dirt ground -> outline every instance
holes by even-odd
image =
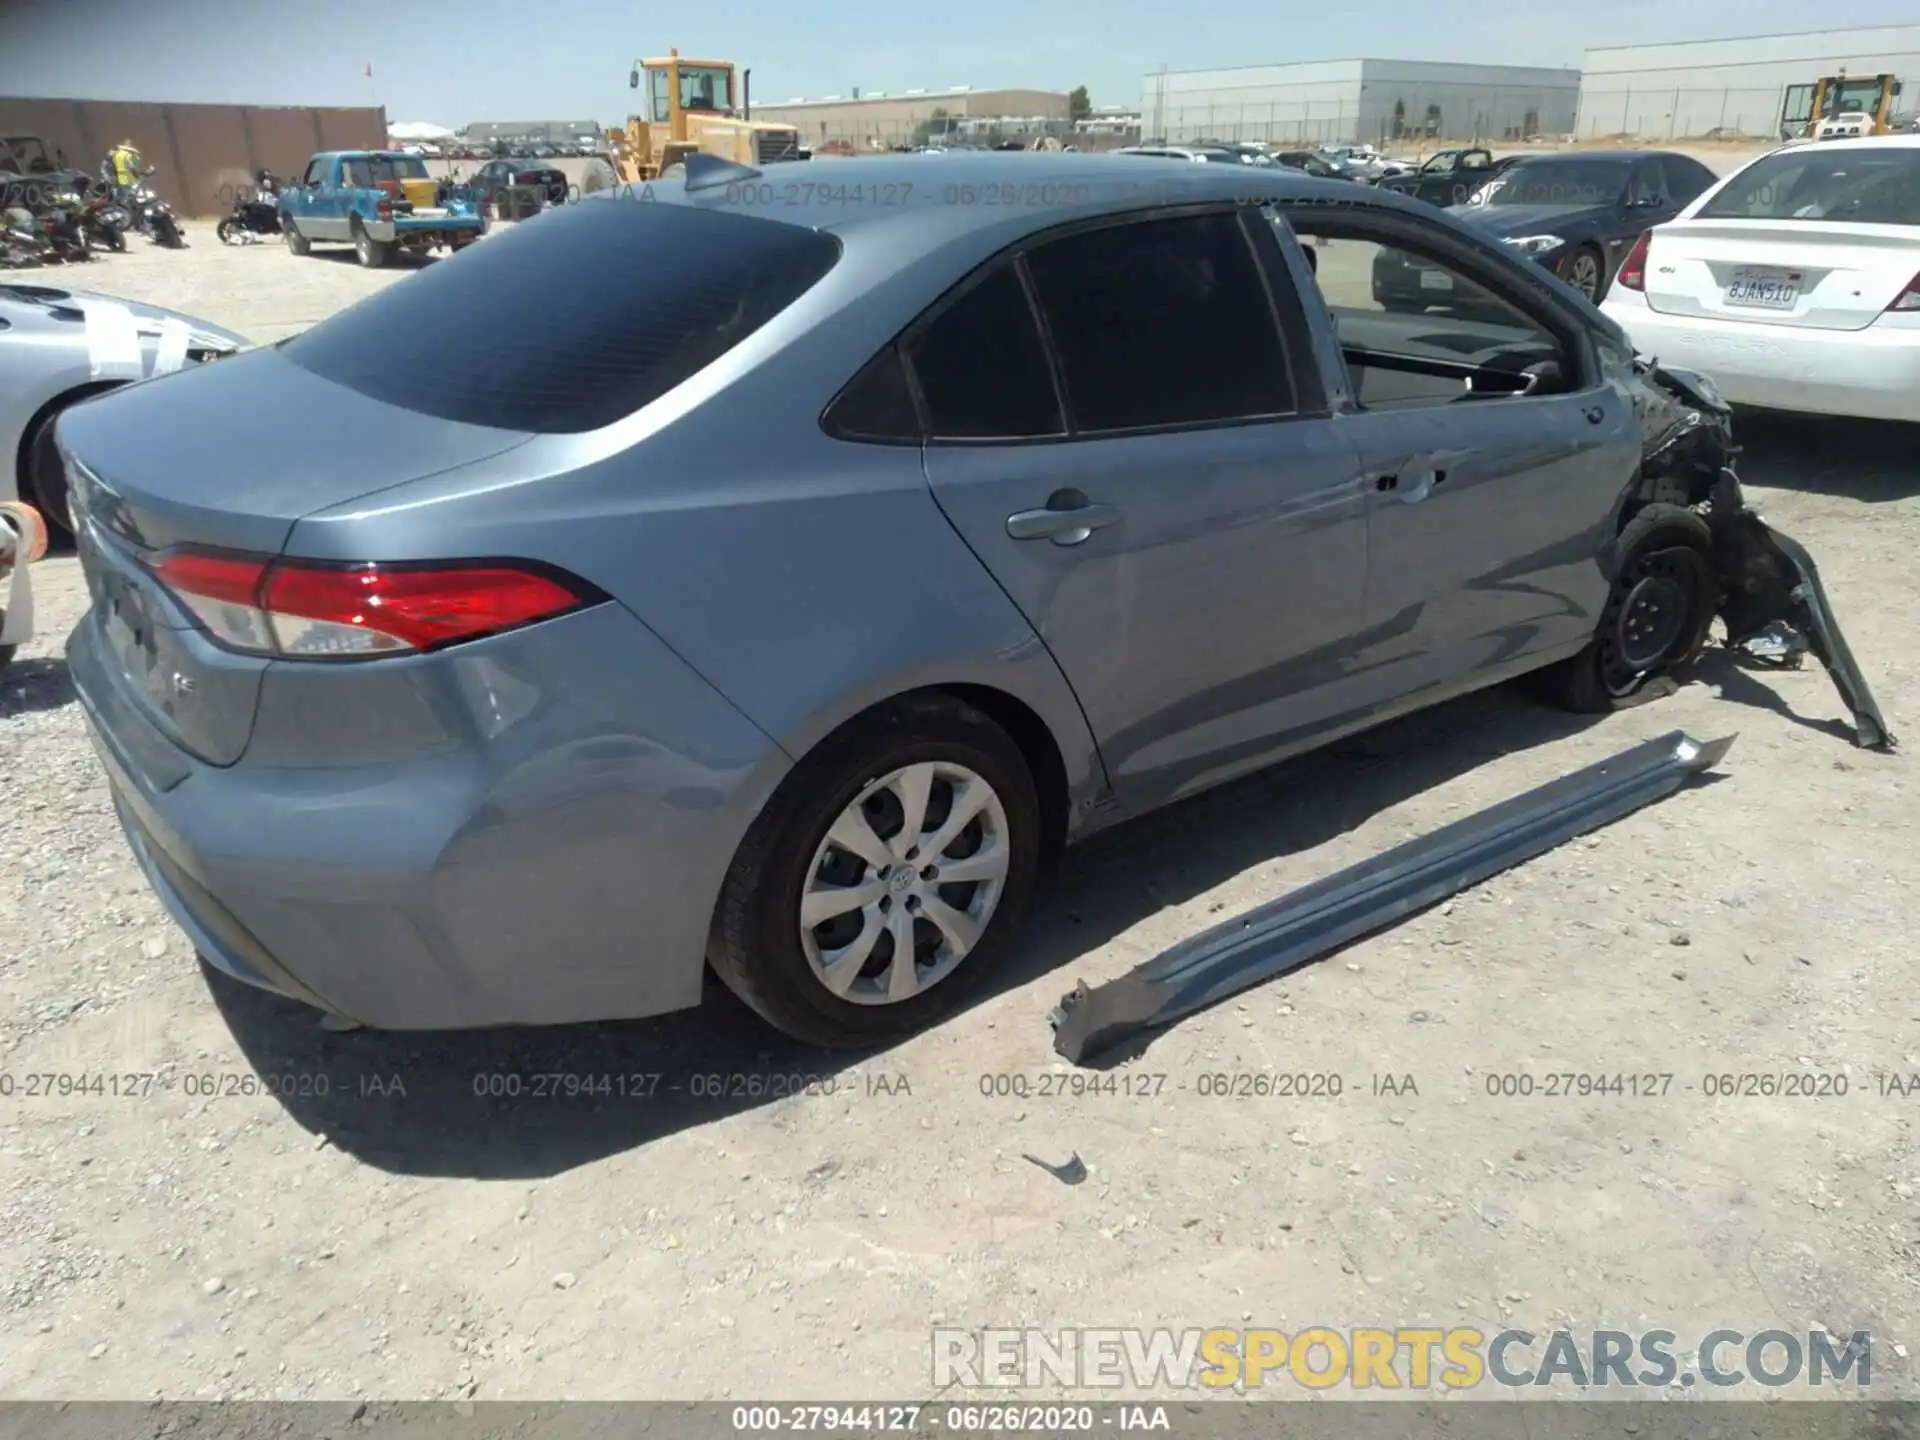
[[[1697,682],[1670,698],[1600,722],[1566,717],[1504,690],[1446,706],[1125,827],[1079,850],[999,985],[947,1026],[854,1066],[780,1043],[722,993],[687,1016],[551,1032],[412,1036],[323,1033],[310,1012],[208,976],[149,891],[123,844],[60,657],[84,594],[70,554],[36,567],[40,630],[0,686],[0,1394],[8,1398],[904,1398],[929,1391],[931,1325],[1661,1327],[1687,1347],[1715,1328],[1872,1331],[1875,1392],[1908,1388],[1920,1297],[1920,1103],[1886,1078],[1920,1073],[1912,940],[1920,927],[1913,762],[1857,751],[1823,671],[1752,673],[1710,652]],[[1719,777],[1164,1034],[1115,1071],[1135,1093],[1075,1093],[1051,1049],[1046,1012],[1074,982],[1116,976],[1178,938],[1419,832],[1671,729],[1739,737]],[[1861,424],[1743,420],[1744,472],[1771,519],[1809,545],[1894,730],[1920,733],[1919,466],[1909,435]],[[411,271],[216,245],[203,225],[185,254],[141,251],[97,264],[88,282],[276,339]],[[1671,1074],[1662,1096],[1494,1098],[1504,1076]],[[1844,1077],[1845,1095],[1709,1097],[1709,1076],[1786,1073]],[[1220,1097],[1211,1076],[1337,1075],[1338,1098]],[[546,1076],[656,1076],[651,1095],[622,1099],[532,1095]],[[1078,1156],[1086,1177],[1068,1184],[1050,1170]]]

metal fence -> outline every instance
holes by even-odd
[[[1583,85],[1577,134],[1582,138],[1619,137],[1666,139],[1744,136],[1762,139],[1780,138],[1787,86],[1708,88],[1629,86],[1601,89]]]
[[[1082,150],[1110,148],[1139,142],[1140,133],[1137,127],[1115,133],[1077,132],[1068,123],[1020,118],[941,117],[916,120],[783,112],[777,107],[754,107],[754,120],[794,125],[804,143],[817,153],[827,146],[848,147],[857,153],[884,152],[896,148],[946,144],[987,145],[1010,141],[1028,142],[1045,135]]]
[[[1429,86],[1408,86],[1405,99],[1388,93],[1359,105],[1351,98],[1327,96],[1259,101],[1186,104],[1149,98],[1143,102],[1142,134],[1173,143],[1205,138],[1303,145],[1370,142],[1383,145],[1397,141],[1517,141],[1541,133],[1565,133],[1571,122],[1570,96],[1547,96],[1532,88]]]

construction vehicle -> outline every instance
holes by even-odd
[[[1868,120],[1860,125],[1858,134],[1892,134],[1897,99],[1903,94],[1903,81],[1891,74],[1850,76],[1843,70],[1836,75],[1821,77],[1812,83],[1790,86],[1786,89],[1781,122],[1781,139],[1822,138],[1822,126],[1832,128],[1844,116],[1864,115]],[[1855,126],[1846,124],[1850,134]]]
[[[636,61],[629,86],[640,93],[639,113],[630,115],[624,129],[610,132],[613,168],[620,181],[628,183],[653,179],[692,153],[704,153],[750,167],[805,158],[796,126],[752,121],[750,113],[750,68],[738,77],[732,62],[681,58],[675,48],[667,58]]]

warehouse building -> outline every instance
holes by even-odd
[[[1904,78],[1907,88],[1895,105],[1908,112],[1920,101],[1920,25],[1904,25],[1587,50],[1582,81],[1577,132],[1580,136],[1701,137],[1717,134],[1780,138],[1805,123],[1815,81],[1843,73],[1869,83],[1880,73]]]
[[[1141,109],[1143,135],[1173,143],[1204,138],[1309,143],[1383,143],[1397,138],[1520,139],[1535,134],[1564,134],[1572,130],[1580,84],[1579,72],[1570,69],[1365,59],[1155,73],[1145,77]]]
[[[804,144],[816,150],[838,141],[859,150],[883,149],[966,132],[971,139],[993,129],[993,122],[1005,120],[1008,135],[1038,133],[1049,120],[1065,128],[1071,117],[1067,93],[1025,89],[977,90],[968,86],[943,90],[910,90],[890,93],[852,90],[849,95],[773,103],[754,102],[752,119],[795,125]]]

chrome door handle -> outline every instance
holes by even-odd
[[[1052,497],[1047,508],[1016,512],[1006,519],[1007,534],[1016,540],[1051,539],[1056,545],[1069,546],[1083,543],[1094,531],[1117,522],[1120,517],[1118,510],[1110,505],[1088,501],[1076,492],[1061,492]]]

